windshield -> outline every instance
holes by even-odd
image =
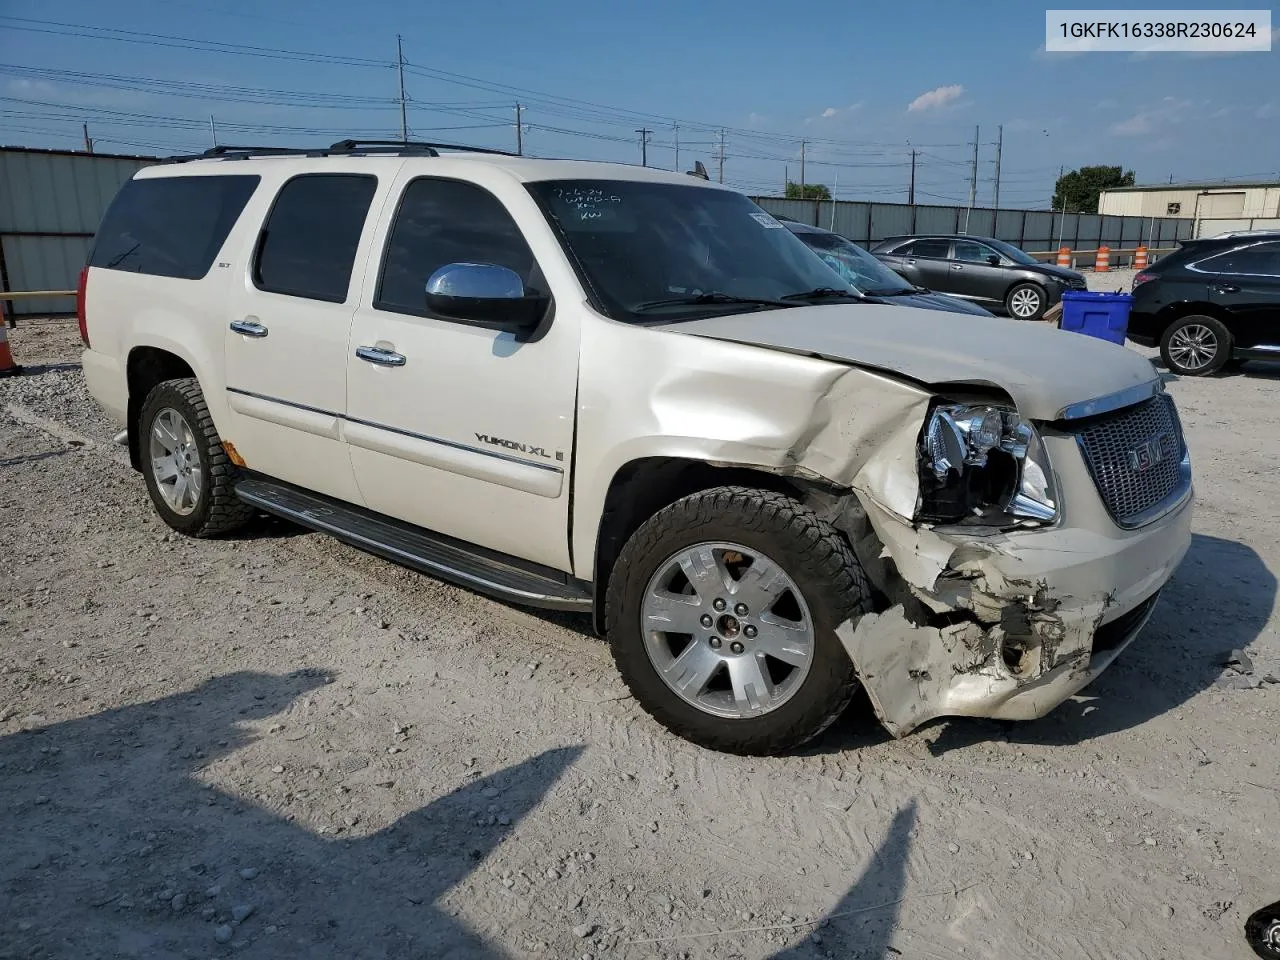
[[[665,322],[742,311],[804,306],[809,294],[854,298],[861,293],[842,281],[784,226],[740,193],[702,186],[623,180],[561,180],[528,184],[528,188],[558,231],[565,247],[600,309],[612,318],[626,322]]]
[[[1038,261],[1016,247],[1002,241],[991,239],[985,239],[983,241],[1014,262],[1025,265],[1038,265]]]
[[[908,292],[917,289],[859,246],[839,235],[827,233],[805,233],[796,234],[801,241],[815,251],[846,282],[854,285],[868,295],[881,295]]]

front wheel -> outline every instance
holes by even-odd
[[[1188,376],[1202,376],[1218,372],[1231,358],[1231,335],[1224,325],[1212,317],[1197,315],[1191,315],[1179,319],[1165,331],[1160,344],[1162,358],[1168,368],[1178,374]]]
[[[1018,320],[1039,320],[1044,314],[1047,304],[1047,297],[1045,291],[1034,283],[1025,283],[1014,286],[1008,293],[1006,299],[1006,308],[1009,314]]]
[[[800,503],[780,494],[740,487],[722,487],[687,496],[649,519],[624,546],[610,581],[606,609],[607,631],[614,660],[626,684],[642,707],[672,732],[704,747],[738,754],[767,755],[791,750],[822,732],[847,706],[857,687],[853,664],[834,633],[839,624],[871,610],[869,584],[850,548],[837,531]]]

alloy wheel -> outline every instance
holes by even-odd
[[[1170,358],[1185,370],[1193,371],[1202,369],[1210,364],[1218,353],[1219,345],[1217,336],[1208,326],[1192,323],[1180,328],[1174,332],[1170,338],[1168,349]]]
[[[798,587],[776,562],[759,552],[733,542],[698,543],[671,556],[660,565],[646,587],[642,609],[642,631],[649,660],[665,684],[683,700],[707,714],[732,719],[756,717],[772,712],[792,698],[808,676],[814,656],[814,628],[811,613]]]
[[[1034,316],[1040,308],[1041,297],[1035,290],[1023,288],[1014,292],[1011,298],[1010,305],[1011,312],[1019,318],[1024,319]]]
[[[202,477],[202,466],[193,431],[185,418],[175,409],[167,407],[160,410],[153,420],[149,442],[151,465],[156,486],[168,507],[176,513],[185,516],[193,513],[199,501]]]

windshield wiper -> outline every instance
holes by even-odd
[[[925,292],[922,288],[907,287],[888,290],[870,290],[866,291],[868,296],[883,297],[914,295]]]
[[[828,299],[839,298],[843,299],[862,300],[862,296],[851,291],[830,287],[819,287],[811,290],[784,296],[782,300],[786,301],[807,300]]]
[[[709,292],[701,294],[650,301],[634,306],[631,311],[637,313],[668,307],[727,304],[732,305],[757,305],[781,307],[789,307],[793,305],[785,300],[745,297],[717,292]]]

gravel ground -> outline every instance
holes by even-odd
[[[698,958],[1240,958],[1251,956],[1240,935],[1246,915],[1280,896],[1280,762],[1276,748],[1280,687],[1260,680],[1280,671],[1275,602],[1280,523],[1274,491],[1280,448],[1271,413],[1278,368],[1252,364],[1239,376],[1173,382],[1198,470],[1195,543],[1141,639],[1081,696],[1038,723],[941,721],[899,742],[881,733],[860,705],[802,754],[765,760],[714,755],[666,735],[625,696],[604,647],[578,617],[537,614],[481,598],[280,523],[264,522],[238,540],[194,541],[169,534],[81,381],[74,323],[24,321],[10,340],[31,374],[0,383],[0,957],[401,958],[433,957]],[[1233,647],[1253,658],[1251,678],[1222,666]]]

